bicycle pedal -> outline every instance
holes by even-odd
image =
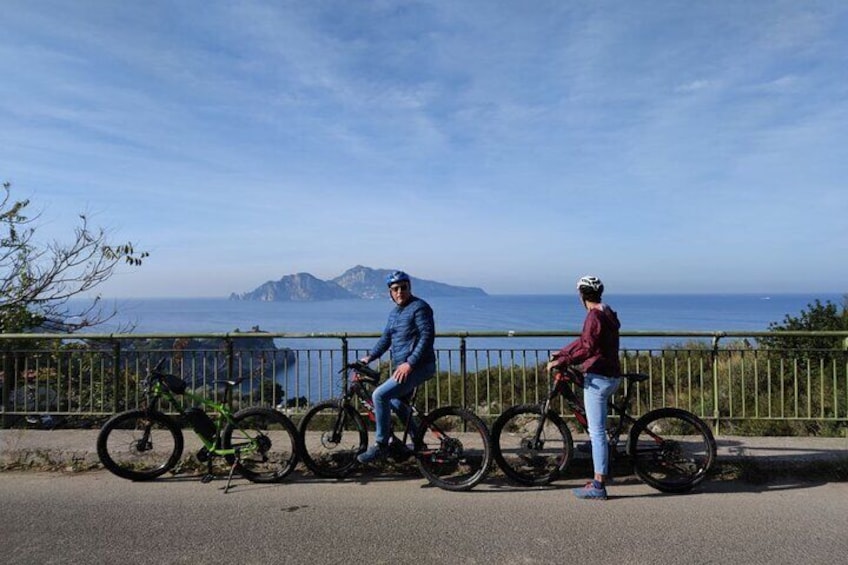
[[[389,452],[388,456],[392,459],[398,462],[402,462],[407,460],[414,454],[413,450],[409,449],[407,446],[400,442],[394,442],[389,444]]]
[[[201,483],[206,484],[214,480],[214,476],[210,474],[205,474],[201,479]]]

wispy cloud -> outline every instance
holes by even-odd
[[[691,93],[705,90],[710,88],[714,85],[708,80],[700,79],[676,86],[674,90],[675,92],[684,93]]]

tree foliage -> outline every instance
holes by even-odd
[[[84,214],[79,214],[79,222],[68,242],[52,241],[41,243],[36,239],[39,215],[29,213],[30,200],[16,200],[12,197],[11,184],[5,181],[0,199],[0,333],[13,333],[37,327],[50,330],[71,331],[101,323],[112,316],[104,313],[97,297],[78,311],[72,313],[67,306],[71,298],[87,294],[111,277],[120,265],[140,266],[149,253],[136,251],[132,243],[116,245],[109,242],[107,232],[102,228],[92,227]]]
[[[843,303],[841,307],[829,301],[823,303],[817,299],[797,316],[786,315],[782,323],[770,322],[768,329],[773,332],[792,331],[848,331],[848,294],[843,299]],[[841,349],[843,344],[843,337],[812,337],[776,336],[759,339],[760,343],[770,349],[782,349],[796,352]]]

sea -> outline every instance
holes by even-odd
[[[339,300],[304,302],[271,302],[230,300],[225,298],[179,298],[119,299],[104,300],[105,307],[117,310],[117,315],[107,323],[94,329],[98,333],[113,333],[132,326],[134,333],[219,333],[258,330],[276,333],[299,334],[380,333],[393,304],[387,298],[370,300]],[[622,324],[622,331],[659,332],[767,332],[771,323],[782,323],[787,315],[796,317],[816,300],[843,305],[843,295],[836,293],[797,293],[793,294],[626,294],[605,296],[606,302],[617,311]],[[564,340],[519,336],[523,332],[579,332],[586,312],[575,295],[490,295],[478,297],[422,297],[433,306],[437,333],[485,332],[517,336],[506,344],[502,339],[469,337],[469,345],[485,347],[496,341],[504,348],[551,347]],[[623,347],[655,347],[668,340],[654,337],[623,337]]]

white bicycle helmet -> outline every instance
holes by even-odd
[[[582,293],[586,293],[598,295],[602,294],[604,290],[604,286],[602,282],[598,277],[588,275],[580,278],[577,284],[577,289]]]

